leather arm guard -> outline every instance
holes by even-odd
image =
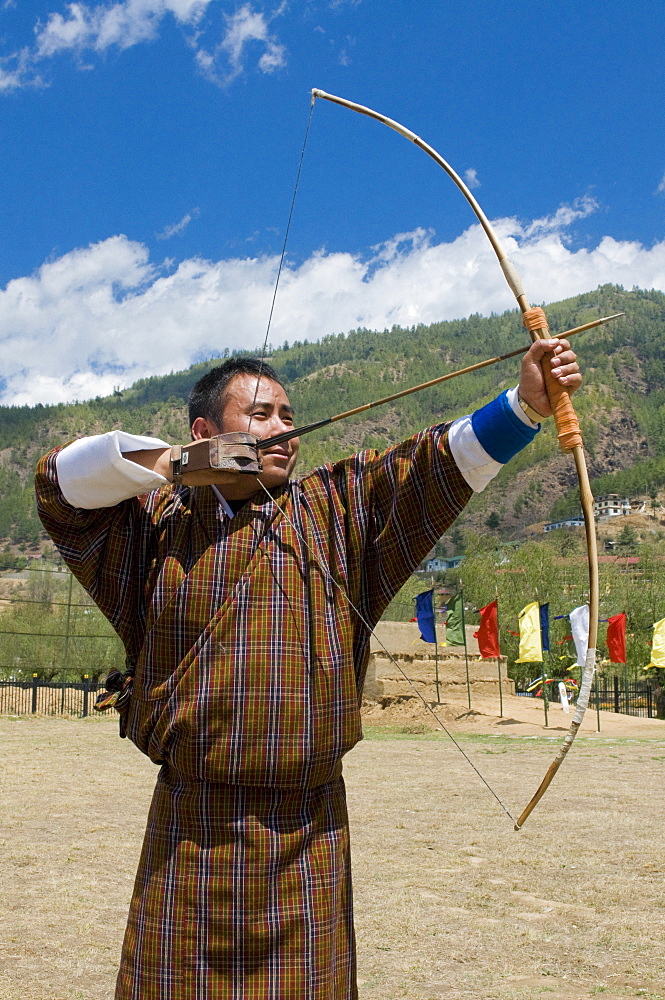
[[[172,479],[174,483],[187,485],[187,474],[207,470],[221,470],[256,475],[263,471],[256,445],[258,439],[254,435],[236,432],[213,436],[209,439],[198,440],[186,445],[176,445],[171,448]]]

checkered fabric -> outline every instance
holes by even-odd
[[[339,583],[371,627],[410,574],[458,514],[472,493],[448,452],[446,425],[428,430],[383,453],[364,452],[338,464],[325,466],[273,493],[274,501],[259,492],[230,520],[207,488],[168,487],[107,509],[91,511],[70,508],[58,490],[54,452],[42,459],[36,479],[41,519],[67,563],[120,634],[136,672],[125,724],[127,735],[155,762],[164,765],[155,795],[134,895],[117,1000],[227,1000],[345,999],[355,995],[345,812],[340,782],[342,756],[362,737],[359,708],[369,652],[369,632],[330,579]]]
[[[342,779],[313,789],[265,788],[182,781],[165,767],[154,794],[123,950],[115,1000],[287,1000],[356,1000],[355,962],[347,814]]]

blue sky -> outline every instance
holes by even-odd
[[[533,302],[548,302],[609,282],[665,289],[665,131],[663,127],[665,7],[634,2],[529,2],[362,0],[127,0],[105,3],[0,1],[1,198],[0,227],[0,403],[47,402],[89,397],[148,374],[176,369],[230,347],[260,346],[265,335],[270,299],[309,108],[309,91],[315,86],[375,108],[418,132],[470,180],[479,201],[505,238]],[[319,100],[314,112],[271,338],[274,344],[365,326],[379,328],[510,309],[513,301],[468,207],[453,185],[423,153],[381,125]]]

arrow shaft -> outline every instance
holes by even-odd
[[[338,414],[304,426],[296,428],[282,434],[257,442],[257,448],[263,450],[285,442],[295,437],[299,437],[335,422],[358,414],[395,400],[437,385],[456,377],[476,371],[527,352],[529,347],[523,347],[507,353],[476,363],[459,370],[442,375],[419,385],[405,389],[393,394],[348,410]],[[622,312],[607,317],[603,317],[557,335],[557,339],[566,339],[606,323],[623,315]]]

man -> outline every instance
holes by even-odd
[[[341,761],[361,736],[359,708],[372,628],[395,593],[468,501],[539,429],[532,417],[550,413],[540,363],[549,364],[560,383],[574,392],[582,380],[567,341],[536,342],[524,357],[520,385],[470,416],[425,431],[382,454],[366,452],[291,481],[299,443],[294,439],[263,452],[261,476],[211,470],[192,474],[192,483],[172,484],[171,448],[165,442],[115,432],[80,440],[44,456],[36,473],[40,515],[63,557],[123,639],[130,669],[119,702],[122,730],[161,768],[150,812],[122,954],[116,1000],[350,1000],[357,997],[347,820]],[[274,370],[256,360],[229,361],[200,380],[191,395],[190,424],[194,440],[239,430],[267,439],[293,427],[293,410]]]

